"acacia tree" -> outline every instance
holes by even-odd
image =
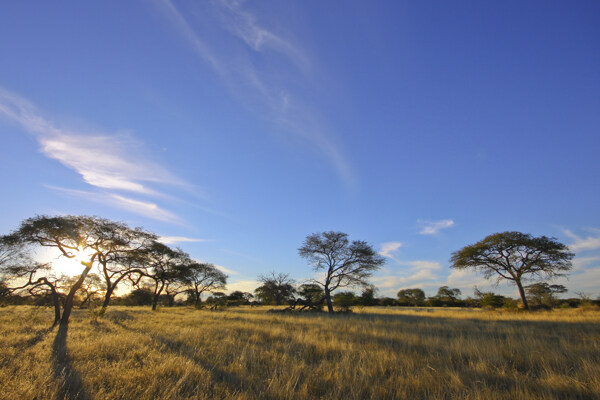
[[[79,277],[71,287],[64,301],[63,312],[60,321],[60,325],[67,328],[75,295],[91,269],[98,256],[98,251],[93,249],[101,249],[108,239],[102,235],[97,235],[93,228],[96,217],[78,216],[67,215],[54,217],[44,216],[38,216],[24,220],[18,229],[4,238],[14,244],[27,245],[35,245],[58,249],[64,257],[78,261],[83,267]]]
[[[424,304],[425,300],[425,294],[423,290],[419,288],[409,288],[400,290],[397,294],[398,299],[401,304],[409,304],[413,306],[419,306]]]
[[[218,269],[213,264],[207,263],[201,263],[194,261],[192,261],[186,265],[185,277],[185,281],[189,287],[188,292],[193,298],[195,306],[200,306],[202,293],[225,289],[228,277],[227,275]]]
[[[297,292],[300,297],[307,302],[311,304],[322,304],[324,297],[324,291],[321,285],[311,283],[307,283],[299,286]]]
[[[25,291],[34,296],[45,295],[49,294],[52,299],[55,315],[53,327],[59,323],[61,318],[61,296],[58,290],[60,280],[52,273],[50,264],[40,263],[26,258],[19,261],[23,263],[4,265],[0,268],[0,272],[6,281],[15,283],[14,285],[6,286],[6,293],[10,294],[21,291]]]
[[[487,279],[497,275],[497,283],[503,279],[513,282],[517,286],[524,310],[529,308],[523,284],[526,280],[550,278],[562,276],[572,268],[573,253],[569,251],[567,246],[559,242],[554,238],[549,238],[545,236],[536,237],[518,232],[504,232],[490,235],[479,242],[465,247],[453,253],[451,259],[452,267],[458,269],[471,269],[483,273]]]
[[[255,289],[255,294],[263,303],[268,304],[282,305],[286,301],[293,300],[293,296],[295,292],[294,284],[294,280],[289,277],[289,274],[272,272],[268,275],[260,275],[258,279],[262,284],[262,285]]]
[[[384,258],[377,253],[370,245],[363,241],[349,241],[346,233],[329,231],[328,232],[316,233],[307,236],[302,246],[298,249],[299,255],[307,260],[316,272],[324,271],[324,277],[320,280],[312,280],[323,287],[329,313],[334,313],[331,296],[332,292],[341,287],[354,286],[368,286],[367,278],[371,276],[372,272],[380,268],[385,262]]]
[[[190,263],[190,258],[188,254],[179,249],[173,249],[166,245],[157,241],[155,241],[136,256],[137,262],[141,266],[137,269],[142,271],[141,275],[153,281],[154,285],[154,295],[152,305],[152,310],[156,310],[159,297],[165,288],[171,282],[185,280],[185,270],[182,266]]]
[[[534,306],[539,306],[544,305],[550,307],[554,307],[557,303],[555,295],[565,293],[569,290],[563,285],[550,285],[545,282],[538,282],[525,287],[525,290],[530,299],[533,300]]]
[[[110,302],[111,297],[117,286],[123,279],[131,277],[133,275],[142,276],[145,272],[144,268],[140,268],[136,262],[156,241],[158,237],[154,234],[145,231],[140,228],[130,228],[126,224],[103,219],[96,218],[94,222],[95,233],[103,236],[111,240],[105,240],[101,246],[91,247],[98,252],[98,269],[104,281],[105,289],[104,301],[102,307],[101,314],[104,313]]]

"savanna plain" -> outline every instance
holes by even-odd
[[[533,312],[509,312],[464,309],[384,308],[373,307],[357,308],[350,314],[302,313],[268,313],[269,307],[236,307],[220,311],[198,310],[183,307],[163,308],[155,312],[139,307],[111,307],[102,318],[96,318],[86,310],[75,310],[67,330],[49,327],[53,317],[51,309],[28,306],[0,307],[0,399],[418,399],[600,399],[600,311],[575,309]]]

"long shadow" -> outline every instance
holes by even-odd
[[[71,359],[68,353],[66,343],[68,330],[68,326],[64,325],[60,325],[56,336],[52,346],[52,368],[53,376],[59,386],[56,396],[58,399],[85,400],[89,398],[82,383],[81,375],[77,371],[73,369]]]
[[[35,336],[31,338],[17,343],[12,346],[13,347],[31,347],[35,345],[44,339],[55,327],[55,325],[51,326],[52,327],[42,329],[36,332]]]
[[[112,322],[125,330],[138,334],[144,335],[161,344],[173,353],[186,358],[198,365],[211,374],[211,377],[214,382],[226,384],[233,392],[242,393],[245,389],[250,391],[258,398],[259,394],[265,395],[256,386],[249,381],[245,380],[239,376],[225,371],[219,368],[215,365],[200,357],[194,352],[189,350],[188,344],[182,341],[174,340],[153,332],[146,332],[137,330],[129,327],[117,319]]]

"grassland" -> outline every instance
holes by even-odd
[[[470,310],[420,310],[377,308],[360,309],[349,315],[304,314],[296,315],[267,313],[267,308],[237,308],[219,312],[201,311],[185,308],[164,308],[156,312],[140,308],[111,308],[103,319],[94,322],[85,310],[75,311],[68,332],[47,329],[52,317],[51,310],[23,306],[0,308],[0,398],[5,399],[163,399],[301,399],[305,398],[358,399],[600,399],[600,313],[596,311],[567,310],[533,313],[505,313]]]

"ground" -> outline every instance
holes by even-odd
[[[238,307],[223,311],[196,310],[191,308],[163,308],[155,312],[145,308],[111,307],[103,318],[95,320],[87,310],[76,310],[68,332],[48,328],[53,318],[52,310],[25,306],[0,308],[0,398],[5,399],[288,399],[320,398],[331,399],[581,399],[600,398],[600,311],[562,310],[530,313],[440,309],[364,308],[342,315],[269,313],[265,307]]]

